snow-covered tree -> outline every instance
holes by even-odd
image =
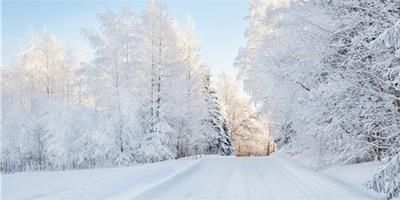
[[[72,160],[66,161],[57,154],[59,146],[52,141],[56,140],[62,143],[71,141],[66,138],[73,127],[69,127],[66,122],[64,127],[59,124],[72,119],[59,117],[58,109],[62,109],[64,113],[73,114],[70,108],[74,98],[74,90],[73,85],[75,80],[72,73],[75,68],[78,61],[73,55],[73,51],[64,46],[62,42],[45,29],[39,31],[31,31],[29,35],[28,44],[22,48],[7,71],[4,72],[2,90],[2,107],[4,119],[3,123],[2,140],[6,145],[2,146],[2,169],[5,171],[17,171],[31,169],[43,169],[49,167],[56,167],[52,164],[59,163],[63,160],[63,164]]]
[[[211,127],[208,137],[210,138],[207,151],[209,153],[213,153],[221,155],[231,155],[233,152],[231,135],[229,134],[227,126],[221,114],[221,105],[215,90],[211,85],[211,76],[207,73],[205,77],[205,89],[204,87],[205,98],[207,105],[208,114],[208,118],[206,118],[205,123]]]
[[[251,95],[252,101],[257,102],[261,105],[261,111],[265,113],[270,121],[270,129],[281,145],[290,139],[297,132],[306,133],[309,110],[310,106],[313,102],[311,90],[318,87],[318,81],[317,76],[324,67],[319,63],[323,56],[330,33],[329,18],[322,10],[318,11],[318,5],[312,1],[307,2],[301,1],[256,1],[251,4],[249,12],[249,27],[246,33],[250,32],[254,34],[246,34],[248,41],[242,49],[248,49],[248,53],[239,50],[238,58],[239,78],[243,80],[244,90]],[[240,65],[240,59],[244,57],[249,58],[249,66]],[[252,17],[255,13],[264,12],[256,17]],[[256,29],[261,31],[254,31],[254,24],[258,24]],[[302,137],[303,138],[313,138],[312,136]]]
[[[383,192],[387,194],[389,199],[390,198],[400,197],[400,136],[399,123],[400,116],[398,113],[400,110],[400,99],[399,101],[400,93],[400,60],[398,54],[400,46],[400,20],[394,26],[387,29],[378,37],[370,43],[370,48],[378,48],[383,50],[385,54],[393,55],[388,57],[382,57],[386,59],[383,61],[388,68],[387,77],[389,81],[389,95],[392,95],[392,101],[394,108],[392,108],[396,114],[396,119],[388,128],[390,129],[390,133],[386,134],[384,140],[381,145],[385,145],[387,153],[385,160],[385,164],[374,176],[368,184],[369,187],[379,192]]]
[[[324,151],[325,163],[350,162],[356,162],[375,159],[380,159],[384,156],[385,148],[385,139],[390,132],[391,124],[396,124],[396,116],[389,95],[388,80],[386,76],[388,66],[382,61],[387,59],[386,55],[369,48],[369,42],[373,40],[391,23],[397,19],[396,14],[391,12],[389,8],[396,7],[396,2],[379,2],[367,0],[363,1],[331,1],[326,6],[332,10],[335,21],[334,26],[335,32],[330,36],[329,49],[322,63],[327,66],[324,70],[324,84],[319,94],[322,105],[322,118],[327,121],[321,123],[326,125],[327,129],[319,129],[328,144]],[[333,88],[331,91],[326,88]]]
[[[107,154],[112,162],[131,162],[135,159],[132,156],[134,152],[134,144],[131,144],[135,135],[135,119],[131,112],[133,112],[137,102],[131,94],[132,89],[138,76],[136,71],[138,51],[135,47],[138,43],[138,36],[139,26],[137,16],[125,7],[117,14],[109,11],[102,13],[98,16],[101,28],[99,33],[87,29],[81,30],[95,51],[95,59],[89,63],[85,70],[86,83],[94,100],[94,107],[101,113],[101,117],[104,123],[101,127],[104,134],[108,136],[103,138],[107,140],[108,144],[103,150],[103,154]]]
[[[180,55],[183,68],[182,67],[183,81],[181,82],[181,100],[179,113],[175,113],[179,116],[179,125],[176,138],[177,157],[190,155],[203,152],[209,139],[210,132],[214,132],[209,124],[203,121],[208,118],[208,110],[203,91],[205,83],[204,78],[207,73],[206,65],[199,55],[200,46],[198,41],[194,23],[190,17],[188,17],[185,28],[181,31],[179,37]]]
[[[175,21],[166,12],[164,7],[161,3],[154,1],[150,1],[144,11],[142,17],[142,43],[140,44],[143,51],[141,55],[141,63],[143,70],[140,72],[147,78],[143,81],[143,85],[147,92],[142,102],[143,107],[143,111],[147,131],[145,143],[148,147],[143,153],[155,151],[158,155],[153,159],[158,160],[171,158],[176,156],[176,149],[173,140],[180,130],[182,116],[181,115],[182,110],[181,106],[187,94],[184,87],[181,83],[185,80],[184,65],[180,55],[180,49],[178,44],[179,38],[179,30]]]

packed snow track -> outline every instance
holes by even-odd
[[[226,157],[213,156],[195,160],[190,159],[164,162],[135,167],[92,170],[76,170],[68,172],[40,172],[22,173],[2,176],[3,198],[53,199],[148,199],[372,199],[368,194],[354,188],[331,177],[315,172],[284,158],[276,157]],[[41,182],[35,191],[31,184],[36,184],[35,180]],[[30,191],[24,191],[24,187],[30,187]],[[47,189],[42,189],[47,185]]]

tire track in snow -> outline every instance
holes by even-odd
[[[181,181],[187,179],[187,176],[194,173],[205,164],[205,160],[207,160],[210,158],[205,158],[200,160],[199,160],[185,169],[173,174],[158,181],[141,189],[142,190],[130,194],[131,198],[129,199],[146,199],[151,198],[149,199],[156,198],[156,196],[155,195],[160,192],[167,192],[167,191],[169,187],[174,185],[177,181]],[[181,198],[183,197],[182,193],[178,196],[182,196],[180,197],[175,197],[177,198]],[[191,184],[187,184],[188,188]],[[125,196],[127,195],[123,195],[121,196]]]

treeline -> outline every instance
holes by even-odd
[[[94,51],[94,59],[88,62],[81,61],[73,50],[65,45],[52,34],[45,30],[30,32],[28,42],[11,64],[3,70],[2,91],[2,127],[1,172],[52,169],[69,169],[129,165],[137,163],[153,162],[199,154],[213,154],[228,155],[232,152],[230,138],[220,112],[220,108],[216,93],[211,86],[208,67],[198,54],[199,49],[193,24],[190,19],[185,27],[181,28],[167,13],[163,5],[155,1],[150,1],[142,13],[138,15],[125,7],[118,13],[107,11],[98,15],[100,30],[81,29],[82,34],[90,44]]]
[[[387,194],[389,198],[398,197],[400,192],[400,41],[400,1],[352,0],[322,0],[302,1],[290,0],[282,1],[252,0],[250,4],[248,20],[249,25],[246,32],[247,44],[241,48],[235,64],[240,70],[239,75],[245,87],[253,96],[253,100],[263,104],[263,109],[273,123],[279,147],[297,154],[311,151],[316,157],[315,165],[322,167],[331,165],[378,160],[383,161],[384,165],[369,182],[368,187]]]

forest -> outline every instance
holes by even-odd
[[[238,71],[237,77],[224,73],[217,77],[211,75],[210,66],[200,52],[201,47],[193,20],[189,17],[182,26],[170,15],[162,2],[150,0],[140,13],[133,12],[127,5],[118,11],[106,11],[98,14],[98,29],[80,28],[81,35],[94,51],[94,59],[81,60],[78,52],[46,28],[28,31],[26,42],[19,50],[9,66],[2,65],[2,118],[0,170],[4,173],[43,170],[63,170],[128,166],[207,154],[246,156],[266,156],[276,151],[288,154],[318,170],[334,166],[375,161],[382,164],[364,187],[386,194],[387,199],[400,198],[400,0],[250,0],[245,35],[246,41],[238,51],[234,66]]]
[[[225,97],[222,103],[212,82],[209,67],[199,54],[199,45],[194,23],[189,16],[184,26],[180,27],[174,19],[168,15],[162,3],[151,0],[141,14],[134,13],[126,6],[117,12],[105,11],[97,16],[100,28],[96,30],[84,28],[80,29],[82,36],[91,46],[95,55],[95,59],[87,61],[79,59],[78,53],[45,28],[29,31],[27,41],[9,67],[3,70],[2,105],[3,111],[2,152],[1,169],[5,172],[14,172],[30,170],[59,170],[96,167],[127,166],[139,163],[154,162],[201,154],[231,155],[233,151],[231,131],[246,136],[244,149],[255,148],[251,133],[260,133],[263,141],[268,143],[269,147],[253,151],[262,155],[275,149],[274,142],[266,128],[265,117],[255,111],[248,99],[230,106],[231,99],[247,98],[238,94],[234,97]],[[228,94],[230,88],[236,88],[232,92],[239,93],[234,78],[229,82],[220,86],[221,94]],[[228,113],[232,116],[229,120],[225,118]],[[236,110],[232,111],[235,106],[243,106]]]

